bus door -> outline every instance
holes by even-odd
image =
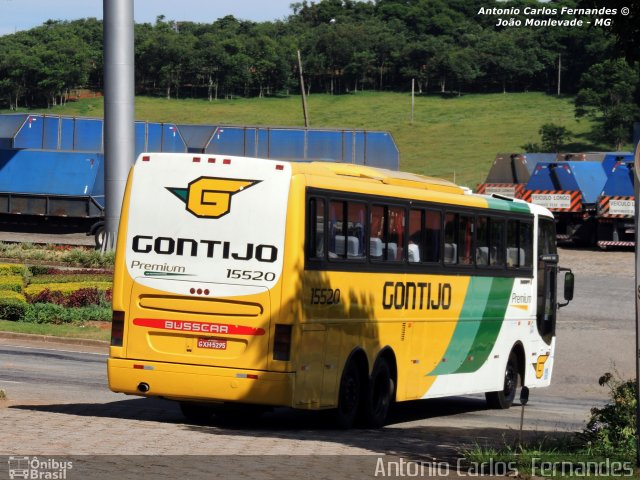
[[[539,223],[538,236],[537,293],[538,302],[537,305],[537,324],[540,335],[544,338],[545,342],[550,343],[555,333],[557,302],[557,289],[558,257],[555,239],[555,226],[552,219],[541,219]]]

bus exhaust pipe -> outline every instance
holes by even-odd
[[[142,393],[146,393],[150,390],[150,386],[146,383],[145,382],[141,382],[137,387],[137,390],[141,392]]]

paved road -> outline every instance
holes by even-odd
[[[233,425],[218,421],[208,426],[186,425],[174,402],[141,399],[110,393],[106,387],[104,350],[88,347],[18,345],[12,340],[1,340],[0,345],[0,388],[7,390],[8,400],[0,403],[0,430],[12,434],[0,436],[0,454],[78,455],[89,454],[112,455],[228,455],[233,454],[312,455],[387,455],[426,460],[452,458],[461,445],[494,441],[503,437],[507,442],[516,438],[521,410],[489,411],[480,397],[445,399],[402,404],[393,413],[388,426],[378,431],[365,430],[339,431],[328,429],[322,415],[281,409],[269,414],[253,425]],[[591,407],[604,401],[607,392],[596,384],[600,375],[615,368],[626,378],[634,374],[633,252],[562,251],[562,264],[573,268],[577,275],[576,297],[570,306],[562,310],[558,326],[558,345],[553,385],[547,389],[532,392],[531,402],[526,411],[525,428],[532,435],[553,431],[579,430],[587,418]]]

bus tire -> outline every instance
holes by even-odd
[[[507,409],[511,407],[515,398],[518,385],[519,371],[518,358],[514,350],[512,350],[509,356],[504,375],[504,386],[503,390],[494,392],[487,392],[485,395],[488,407],[492,409]]]
[[[94,234],[94,238],[95,246],[98,250],[102,249],[105,241],[106,230],[104,225],[100,225],[96,230]]]
[[[391,370],[386,359],[379,358],[373,369],[365,402],[365,425],[370,428],[381,428],[385,424],[389,409],[393,399],[394,391],[394,383],[391,376]]]
[[[214,411],[212,407],[205,405],[196,403],[188,402],[180,402],[180,408],[183,415],[189,423],[198,424],[205,424],[209,422],[213,415]]]
[[[354,360],[349,360],[344,369],[341,377],[338,400],[338,406],[334,414],[335,423],[338,428],[345,429],[351,428],[354,424],[360,410],[360,406],[362,399],[362,377],[358,366]]]

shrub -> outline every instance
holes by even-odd
[[[61,324],[64,323],[78,323],[90,321],[110,321],[112,313],[110,307],[101,307],[95,306],[76,308],[66,308],[59,305],[44,303],[37,303],[32,305],[28,305],[26,311],[24,318],[24,322],[37,323]]]
[[[68,292],[64,292],[58,289],[53,290],[48,288],[43,289],[34,293],[28,293],[26,297],[29,304],[44,303],[54,304],[70,308],[82,307],[92,305],[108,307],[111,303],[112,297],[111,289],[101,289],[94,287],[84,287]]]
[[[63,305],[65,301],[65,296],[62,292],[55,290],[53,291],[46,288],[45,289],[32,295],[27,295],[27,299],[29,303],[33,304],[38,303],[49,303],[59,305]]]
[[[589,453],[607,456],[621,455],[634,460],[636,452],[636,408],[637,402],[635,394],[636,388],[635,380],[622,381],[617,374],[605,373],[599,380],[599,385],[608,387],[610,391],[610,402],[603,407],[594,407],[591,411],[591,417],[585,429],[581,435],[586,442]]]
[[[73,292],[65,299],[65,306],[73,308],[80,307],[85,307],[91,305],[98,305],[103,303],[104,295],[96,288],[83,288]]]
[[[0,290],[0,318],[7,320],[22,320],[28,307],[25,297],[20,293],[9,290]]]
[[[75,248],[62,256],[61,260],[66,263],[75,264],[91,268],[98,267],[113,266],[114,262],[114,252],[108,252],[104,254],[98,251]]]
[[[36,266],[32,266],[28,267],[29,272],[34,276],[39,275],[48,274],[52,268],[47,266],[46,266],[34,265]]]
[[[25,287],[24,292],[28,299],[34,297],[44,290],[57,291],[61,292],[63,295],[67,296],[77,290],[88,288],[95,288],[101,291],[105,291],[111,288],[111,282],[72,282],[68,283],[33,284]],[[33,303],[31,300],[29,303]]]
[[[23,277],[15,275],[10,276],[0,276],[0,290],[9,290],[17,292],[22,292],[24,281]]]
[[[25,265],[19,264],[0,264],[0,276],[20,276],[24,278],[29,275],[29,271]]]

